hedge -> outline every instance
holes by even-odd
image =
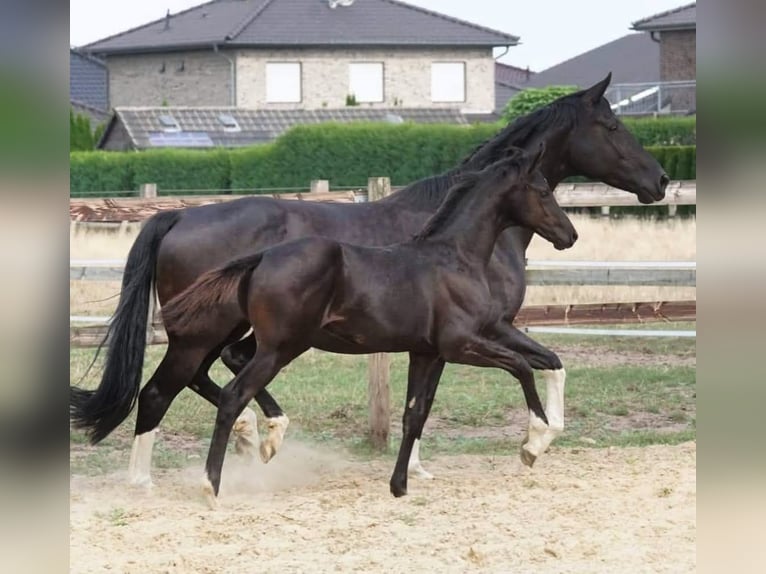
[[[187,195],[196,191],[229,189],[231,172],[229,151],[225,149],[206,150],[204,151],[196,150],[163,149],[130,154],[133,173],[132,189],[136,189],[144,183],[155,183],[164,195],[172,194],[175,189],[179,193]]]
[[[130,192],[138,188],[134,184],[133,165],[132,161],[136,154],[98,151],[91,152],[70,152],[70,194],[74,197],[93,195],[100,197],[110,195],[134,195]]]
[[[696,116],[684,117],[644,118],[641,119],[629,118],[623,118],[624,124],[636,137],[643,146],[663,146],[686,145],[696,145]]]
[[[361,123],[345,124],[328,124],[296,127],[273,143],[241,149],[191,150],[153,150],[142,152],[74,152],[70,154],[70,187],[72,196],[110,195],[102,192],[137,190],[142,183],[156,182],[162,194],[172,190],[185,194],[190,190],[230,190],[235,193],[256,188],[306,188],[311,179],[328,179],[334,187],[365,185],[369,176],[389,176],[393,185],[402,185],[443,171],[457,164],[478,144],[494,136],[503,124],[478,124],[467,127],[445,125],[403,124],[398,125]],[[626,124],[645,146],[668,141],[694,141],[695,118],[673,118],[669,119],[627,120]],[[696,179],[696,146],[653,146],[648,148],[661,162],[672,179]]]

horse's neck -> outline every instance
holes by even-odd
[[[439,229],[430,236],[430,240],[450,244],[460,253],[464,256],[473,259],[482,265],[486,265],[489,261],[498,237],[509,225],[500,214],[499,205],[502,199],[496,195],[488,196],[479,193],[473,192],[454,212],[451,218]]]
[[[446,197],[447,193],[461,171],[461,168],[453,168],[441,174],[417,181],[383,199],[379,203],[394,204],[399,208],[406,207],[413,211],[435,212]]]

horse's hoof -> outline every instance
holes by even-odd
[[[531,468],[536,460],[537,457],[531,453],[526,449],[522,447],[520,450],[520,457],[523,464],[528,467]]]
[[[390,490],[392,495],[397,498],[407,495],[407,489],[406,484],[398,484],[392,481],[390,485]]]
[[[131,487],[137,488],[141,488],[149,490],[153,488],[154,484],[150,476],[135,476],[130,478],[128,482]]]
[[[424,469],[422,465],[418,464],[408,468],[408,475],[419,479],[430,480],[434,480],[434,475]]]
[[[208,478],[204,477],[203,481],[202,486],[203,495],[208,506],[210,510],[216,510],[218,507],[218,503],[214,488],[212,484]]]
[[[255,454],[258,449],[256,447],[251,441],[242,437],[238,437],[235,443],[235,450],[236,454],[240,456],[244,459],[249,462],[255,458]]]
[[[260,456],[263,463],[268,463],[273,457],[276,453],[271,444],[267,444],[265,441],[260,444],[259,450]]]

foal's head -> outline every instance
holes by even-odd
[[[504,191],[500,208],[513,224],[529,228],[548,240],[559,250],[571,247],[577,239],[578,235],[572,223],[556,201],[547,181],[539,169],[545,147],[542,143],[535,154],[530,154],[518,148],[514,149],[509,157],[492,164],[486,171],[492,173],[489,177],[497,183]]]

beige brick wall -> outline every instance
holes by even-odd
[[[166,101],[168,105],[185,106],[225,106],[231,104],[230,87],[231,67],[228,61],[211,50],[207,52],[196,52],[118,56],[108,56],[110,102],[113,107],[122,106],[160,106]],[[183,63],[183,71],[179,69]]]
[[[308,109],[344,107],[349,90],[348,63],[353,62],[384,62],[384,101],[379,103],[364,103],[360,105],[372,107],[456,107],[472,111],[491,111],[494,107],[494,62],[490,49],[432,49],[428,50],[328,49],[322,50],[293,49],[289,50],[243,50],[238,53],[226,52],[236,63],[236,106],[281,109]],[[222,55],[211,52],[197,52],[119,56],[110,56],[107,60],[110,76],[110,100],[112,106],[156,106],[160,105],[213,106],[231,105],[230,92],[231,65]],[[267,62],[300,62],[302,73],[302,101],[298,103],[266,103],[265,69]],[[435,103],[431,101],[431,62],[465,62],[466,101],[450,103]]]
[[[660,37],[661,63],[661,77],[662,81],[691,80],[696,79],[696,30],[680,30],[662,32]]]
[[[371,107],[392,107],[397,104],[404,107],[455,107],[475,111],[491,111],[494,107],[494,61],[490,49],[445,50],[435,49],[425,50],[341,49],[307,50],[296,49],[292,50],[248,50],[239,52],[237,58],[237,104],[243,107],[286,109],[300,108],[307,109],[344,107],[349,93],[349,77],[348,64],[352,62],[384,62],[384,101],[379,103],[364,103],[360,105]],[[302,78],[302,103],[266,103],[265,70],[267,62],[300,62]],[[465,62],[466,101],[457,103],[435,103],[431,101],[431,62]]]

